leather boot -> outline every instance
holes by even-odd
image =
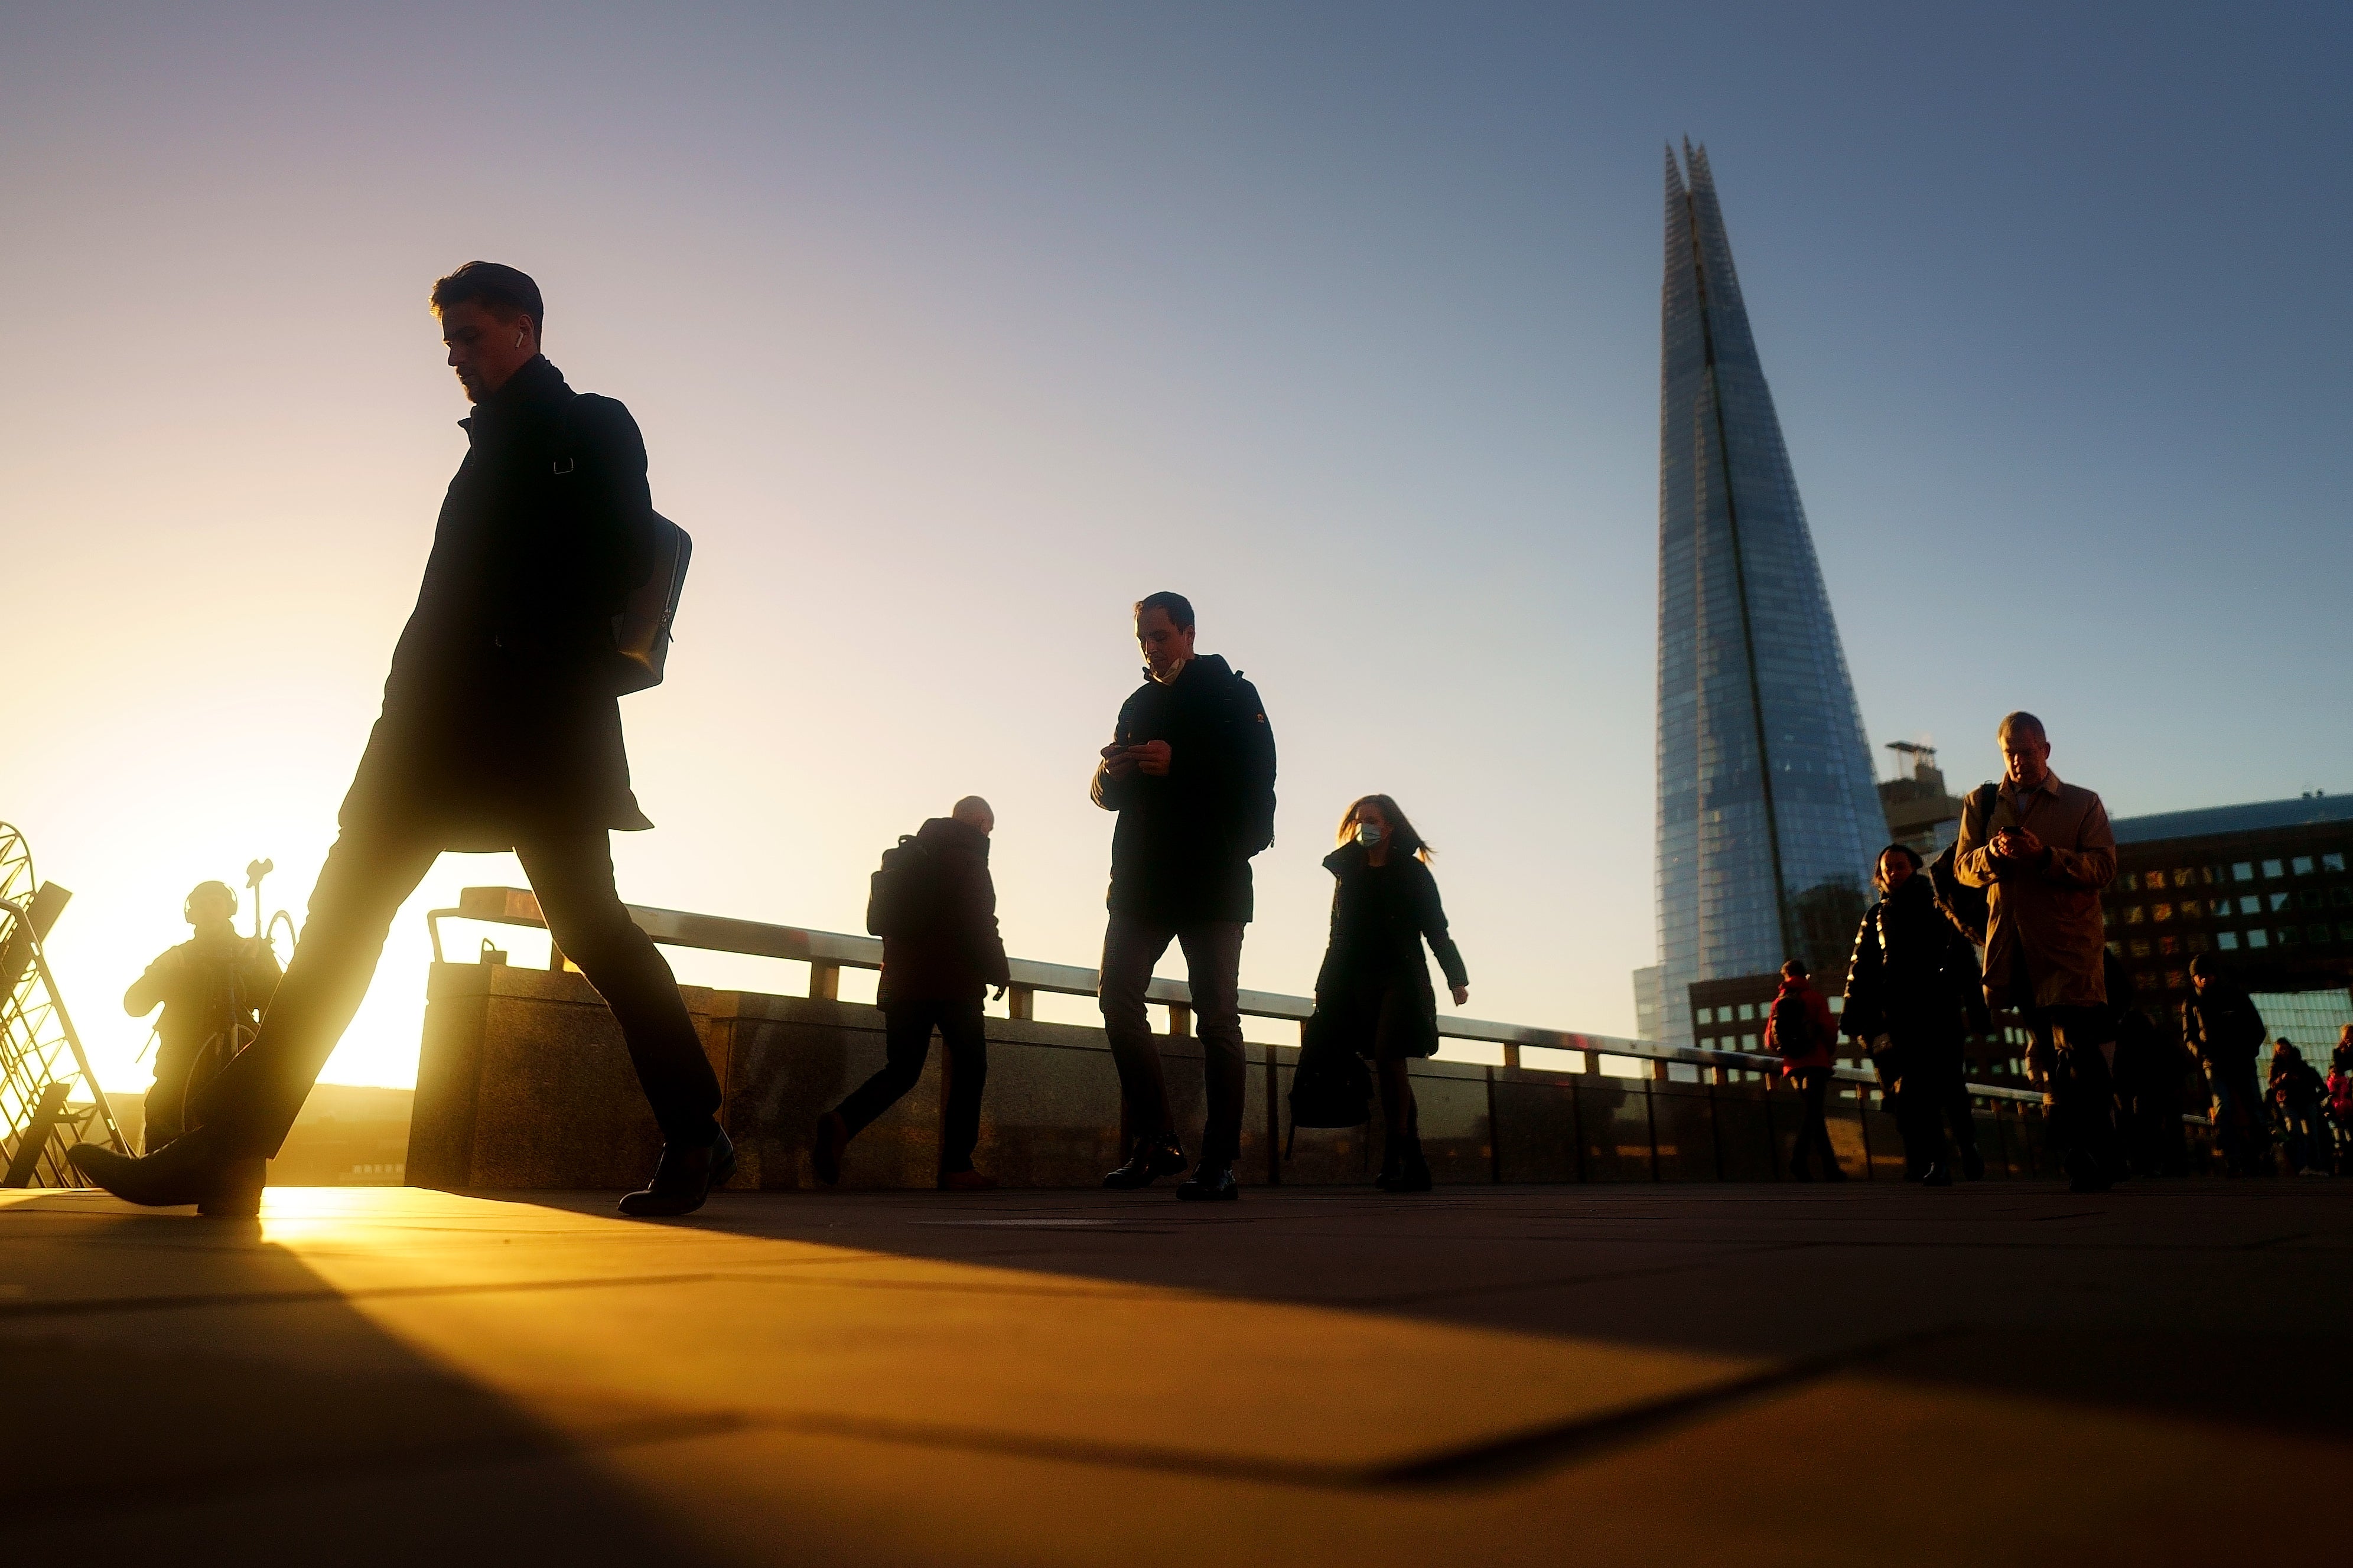
[[[732,1142],[723,1131],[715,1130],[715,1142],[697,1146],[665,1143],[656,1172],[647,1188],[628,1194],[619,1201],[619,1212],[634,1217],[671,1217],[691,1213],[702,1206],[710,1191],[723,1184],[734,1173],[737,1163]]]
[[[1103,1177],[1103,1186],[1116,1190],[1134,1190],[1148,1186],[1160,1176],[1182,1173],[1188,1163],[1181,1148],[1173,1138],[1159,1140],[1145,1140],[1139,1142],[1127,1162]]]
[[[97,1185],[125,1201],[147,1206],[196,1205],[206,1215],[248,1218],[258,1211],[265,1168],[263,1159],[221,1150],[201,1127],[177,1138],[151,1155],[133,1159],[99,1143],[79,1143],[67,1152],[68,1163]]]

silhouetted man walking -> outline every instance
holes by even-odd
[[[341,832],[315,886],[299,947],[257,1038],[199,1097],[200,1128],[137,1162],[86,1142],[69,1156],[91,1180],[130,1201],[231,1215],[256,1212],[263,1172],[366,991],[394,914],[444,850],[516,852],[555,941],[611,1006],[666,1140],[651,1185],[621,1200],[625,1214],[689,1213],[733,1172],[733,1150],[715,1121],[722,1095],[665,962],[624,909],[614,886],[607,834],[651,827],[632,795],[617,700],[621,666],[612,626],[630,591],[651,576],[658,543],[639,430],[621,403],[573,391],[538,350],[543,309],[536,283],[513,268],[477,260],[438,281],[431,297],[452,366],[471,403],[468,454],[447,494],[416,607],[394,652],[383,708],[339,817]]]
[[[1145,996],[1153,968],[1173,940],[1182,947],[1205,1061],[1207,1115],[1198,1170],[1176,1192],[1184,1199],[1231,1199],[1239,1195],[1231,1167],[1238,1155],[1247,1064],[1238,1007],[1238,961],[1253,903],[1250,859],[1272,841],[1276,758],[1271,730],[1255,688],[1219,657],[1195,655],[1195,613],[1185,596],[1164,591],[1134,605],[1136,637],[1146,659],[1145,682],[1122,705],[1113,742],[1103,748],[1091,791],[1095,805],[1117,813],[1099,1002],[1122,1085],[1125,1163],[1103,1178],[1110,1188],[1139,1188],[1187,1163],[1174,1127],[1160,1052],[1150,1030]]]
[[[2051,749],[2042,723],[2031,713],[2014,712],[2003,718],[1997,732],[2006,765],[2002,782],[1976,789],[1965,799],[1953,864],[1962,883],[1989,890],[1984,984],[1991,1007],[2013,1006],[2052,1055],[2053,1109],[2073,1191],[2104,1191],[2121,1171],[2112,1073],[2115,1028],[2104,975],[2105,926],[2099,894],[2116,874],[2115,840],[2103,803],[2094,792],[2062,783],[2047,765]]]

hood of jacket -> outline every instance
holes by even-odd
[[[978,828],[952,817],[926,819],[915,836],[916,841],[929,848],[959,850],[973,854],[986,863],[988,856],[991,838]]]

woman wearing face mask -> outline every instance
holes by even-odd
[[[1883,897],[1862,919],[1849,968],[1842,1027],[1870,1053],[1885,1091],[1892,1087],[1894,1111],[1906,1151],[1907,1175],[1934,1187],[1951,1184],[1953,1171],[1944,1134],[1948,1124],[1959,1149],[1962,1174],[1974,1181],[1984,1171],[1965,1085],[1964,1031],[1989,1027],[1975,948],[1938,907],[1920,856],[1905,844],[1891,844],[1881,854],[1874,877]]]
[[[1451,936],[1436,884],[1427,864],[1432,852],[1389,796],[1371,794],[1351,804],[1339,822],[1337,848],[1323,861],[1336,879],[1329,942],[1315,989],[1317,1006],[1344,1042],[1376,1062],[1386,1125],[1385,1165],[1377,1184],[1387,1191],[1429,1191],[1433,1182],[1418,1137],[1418,1114],[1407,1069],[1410,1060],[1433,1055],[1438,1044],[1434,994],[1422,949],[1425,939],[1444,972],[1456,1006],[1468,1003],[1467,972]]]

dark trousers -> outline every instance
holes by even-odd
[[[2209,1078],[2214,1100],[2213,1121],[2228,1170],[2239,1175],[2264,1174],[2270,1172],[2268,1122],[2264,1100],[2251,1062],[2242,1067],[2210,1067]]]
[[[158,1043],[153,1080],[144,1098],[142,1145],[144,1152],[152,1154],[181,1135],[185,1129],[184,1113],[189,1079],[205,1041],[182,1037]]]
[[[1803,1119],[1796,1142],[1791,1169],[1800,1176],[1810,1173],[1811,1161],[1818,1156],[1828,1173],[1840,1169],[1827,1125],[1826,1099],[1834,1073],[1829,1067],[1799,1068],[1793,1076],[1801,1099]]]
[[[1247,1058],[1238,1007],[1238,970],[1245,927],[1240,921],[1217,921],[1171,929],[1113,912],[1107,926],[1099,991],[1100,1006],[1123,1089],[1123,1147],[1132,1150],[1140,1140],[1171,1140],[1174,1130],[1161,1054],[1149,1025],[1145,996],[1153,968],[1173,940],[1185,954],[1197,1030],[1204,1050],[1207,1114],[1200,1152],[1201,1164],[1211,1169],[1229,1168],[1239,1156]]]
[[[253,1043],[199,1097],[200,1121],[228,1153],[275,1155],[317,1077],[367,992],[393,918],[441,853],[438,835],[386,826],[347,827],[331,851],[311,899],[301,941]],[[600,994],[620,1025],[634,1067],[667,1142],[703,1145],[716,1138],[721,1090],[664,959],[628,915],[616,891],[607,833],[599,829],[542,837],[515,847],[556,944]]]
[[[919,1080],[935,1026],[945,1045],[947,1085],[940,1163],[942,1173],[971,1171],[987,1068],[982,1004],[976,1002],[899,1002],[886,1008],[886,1063],[836,1108],[852,1136],[880,1117]]]
[[[2047,1049],[2052,1064],[2050,1085],[2050,1133],[2072,1173],[2087,1162],[2110,1178],[2126,1173],[2117,1123],[2117,1108],[2111,1058],[2116,1036],[2113,1013],[2108,1006],[2057,1005],[2045,1008],[2034,1005],[2021,966],[2013,1002],[2027,1027]]]
[[[1952,1148],[1974,1152],[1978,1138],[1966,1086],[1966,1059],[1960,1037],[1954,1031],[1930,1024],[1890,1031],[1892,1048],[1873,1058],[1884,1091],[1894,1082],[1893,1110],[1905,1147],[1908,1174],[1924,1175],[1930,1165],[1947,1163]]]

